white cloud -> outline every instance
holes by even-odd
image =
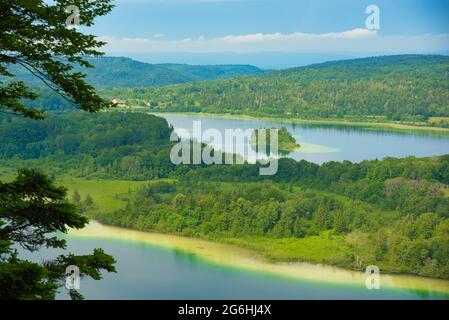
[[[219,41],[232,42],[258,42],[281,41],[299,41],[304,40],[308,41],[313,40],[340,39],[351,39],[372,37],[376,35],[376,32],[365,29],[356,29],[337,33],[313,34],[309,34],[298,32],[290,34],[277,33],[271,34],[265,34],[261,33],[244,35],[229,35],[224,37],[218,38]]]
[[[230,35],[209,39],[202,35],[196,38],[190,37],[179,40],[171,40],[166,37],[136,38],[101,37],[100,39],[108,43],[104,50],[108,53],[123,52],[217,52],[232,52],[241,53],[267,51],[280,51],[304,53],[335,53],[339,52],[374,53],[383,53],[426,52],[449,51],[449,34],[442,34],[434,35],[428,34],[412,36],[383,36],[377,32],[365,29],[354,29],[349,31],[315,34],[297,32],[288,34],[280,33],[274,33],[268,34],[260,33],[240,35]]]

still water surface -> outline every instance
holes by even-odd
[[[251,119],[235,119],[203,115],[168,113],[156,113],[156,115],[163,117],[174,127],[177,133],[181,129],[185,129],[192,133],[193,121],[201,121],[202,130],[211,129],[218,129],[225,138],[224,129],[248,129],[267,128],[285,126],[301,146],[298,150],[288,155],[288,156],[297,160],[305,160],[320,164],[329,161],[339,161],[348,160],[352,162],[358,162],[365,160],[382,159],[386,157],[402,157],[411,156],[422,157],[449,154],[449,135],[428,134],[421,132],[412,133],[408,132],[378,131],[368,130],[361,127],[328,125],[314,125]],[[228,152],[235,152],[230,145],[212,145],[218,149]]]
[[[85,279],[81,280],[81,292],[89,299],[445,299],[449,298],[449,282],[408,276],[384,276],[385,286],[379,290],[366,290],[362,274],[329,267],[317,267],[304,264],[276,265],[264,262],[239,248],[230,248],[198,240],[151,234],[91,224],[86,230],[68,236],[68,249],[78,254],[86,254],[99,246],[117,259],[117,274],[106,274],[101,282]],[[289,157],[320,163],[332,160],[357,162],[367,159],[381,159],[388,156],[397,157],[413,156],[422,157],[449,153],[449,138],[442,136],[364,130],[356,127],[292,124],[271,121],[232,119],[199,115],[159,114],[178,130],[182,128],[192,131],[193,120],[201,120],[202,129],[214,128],[220,130],[224,136],[224,129],[251,129],[285,126],[301,145],[300,149],[290,154]],[[53,250],[43,250],[33,254],[23,253],[29,258],[39,260],[51,258],[60,252]],[[64,289],[57,297],[63,299],[68,298]],[[229,146],[214,146],[227,151]]]
[[[68,237],[68,249],[77,254],[87,254],[92,252],[93,248],[102,248],[117,260],[117,273],[107,273],[101,281],[81,279],[81,293],[88,299],[449,299],[449,281],[410,276],[390,275],[381,275],[381,290],[368,290],[365,286],[365,277],[363,273],[327,266],[296,263],[274,264],[245,249],[202,240],[154,233],[150,233],[105,226],[93,222],[85,229],[71,232]],[[24,257],[36,260],[50,259],[63,252],[52,250],[42,250],[34,254],[24,253]],[[58,299],[67,299],[66,289],[61,289]]]

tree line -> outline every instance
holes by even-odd
[[[149,231],[159,231],[221,240],[240,239],[249,245],[256,238],[277,244],[285,240],[308,239],[326,234],[340,239],[342,251],[328,254],[323,262],[359,269],[369,264],[376,264],[386,270],[449,278],[449,155],[425,158],[408,157],[401,159],[368,160],[358,163],[330,161],[321,165],[285,158],[280,159],[277,175],[271,176],[259,176],[259,164],[229,165],[174,165],[170,162],[169,153],[173,143],[168,139],[173,130],[164,119],[149,114],[110,112],[88,115],[76,111],[61,115],[52,115],[44,122],[35,122],[3,116],[0,128],[0,156],[4,164],[35,166],[44,171],[52,171],[55,175],[62,173],[89,178],[116,178],[136,180],[155,180],[130,198],[125,209],[112,213],[101,212],[91,199],[81,200],[75,194],[74,199],[86,214],[105,223]],[[284,245],[281,250],[289,250],[290,259],[295,260],[295,249]],[[171,183],[157,178],[173,178]]]
[[[120,97],[127,100],[128,105],[150,106],[151,110],[164,111],[226,113],[277,117],[314,119],[319,118],[342,118],[346,117],[373,121],[380,120],[425,121],[430,117],[449,117],[449,86],[448,82],[449,56],[415,55],[399,55],[340,61],[290,69],[216,80],[153,88],[147,87],[129,88],[106,88],[100,92],[107,98]]]

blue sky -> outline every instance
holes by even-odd
[[[449,0],[257,0],[116,0],[116,6],[110,15],[98,19],[96,25],[88,30],[109,43],[105,50],[108,54],[147,57],[161,56],[161,53],[169,53],[173,59],[166,62],[189,62],[176,60],[177,53],[180,60],[186,60],[181,56],[212,54],[217,55],[224,52],[247,56],[264,53],[335,56],[362,56],[380,54],[411,53],[449,53]],[[367,16],[364,8],[373,4],[380,8],[380,31],[366,30],[365,23]]]
[[[449,33],[449,0],[245,0],[115,0],[116,6],[113,12],[107,16],[99,19],[95,31],[99,33],[127,37],[144,37],[160,33],[175,38],[198,37],[202,35],[209,37],[217,37],[230,34],[267,33],[291,33],[300,31],[307,33],[322,33],[343,31],[364,27],[366,7],[371,4],[379,6],[381,13],[381,25],[382,35],[413,35],[427,33]]]

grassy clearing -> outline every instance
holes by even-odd
[[[437,123],[435,124],[447,122],[449,123],[449,117],[430,117],[428,120],[429,123]]]
[[[64,175],[56,177],[56,184],[68,188],[68,196],[70,200],[75,190],[80,194],[82,200],[84,200],[88,194],[92,197],[98,209],[107,212],[111,212],[123,208],[126,204],[127,199],[141,187],[152,182],[153,181],[136,181],[122,180],[104,179],[100,180],[79,178],[72,177],[68,175]],[[15,178],[17,171],[16,169],[7,167],[0,167],[0,181],[9,182]]]
[[[447,187],[443,189],[443,192],[446,197],[449,197],[449,187]]]
[[[107,212],[112,212],[125,207],[126,203],[130,196],[142,187],[157,181],[164,181],[171,182],[175,180],[171,179],[163,179],[147,181],[116,180],[110,179],[94,180],[96,179],[89,180],[81,178],[74,178],[68,176],[64,176],[57,178],[57,183],[66,187],[70,198],[76,189],[84,200],[88,193],[93,199],[98,209]]]
[[[223,239],[224,242],[253,250],[273,261],[300,261],[318,263],[338,263],[343,257],[347,251],[347,248],[344,244],[344,237],[335,235],[331,236],[329,232],[324,232],[318,236],[312,236],[305,238],[282,238],[278,239],[268,238],[259,238]]]
[[[116,180],[88,180],[81,178],[75,178],[65,176],[57,178],[57,183],[66,187],[69,191],[69,196],[70,198],[76,189],[79,193],[82,200],[89,194],[93,199],[99,210],[110,212],[120,209],[124,207],[129,196],[141,187],[149,183],[146,181],[138,181]]]
[[[0,181],[4,182],[8,182],[12,181],[15,177],[17,172],[16,170],[8,167],[0,167]]]

